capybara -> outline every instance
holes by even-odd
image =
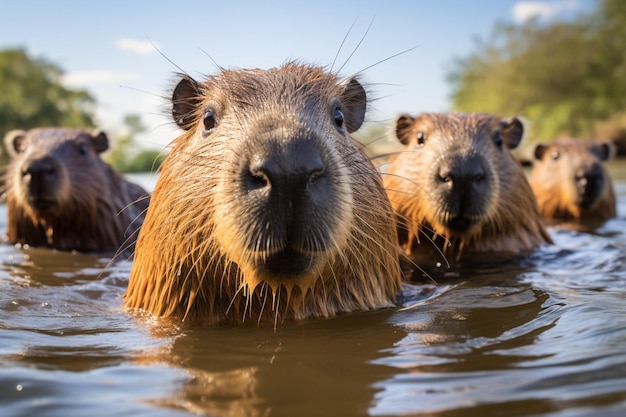
[[[127,241],[140,226],[148,204],[149,195],[143,188],[126,180],[110,166],[101,159],[100,154],[108,148],[108,138],[104,132],[73,128],[49,127],[27,130],[14,130],[5,134],[5,146],[12,158],[5,175],[5,191],[7,207],[7,237],[9,242],[46,247],[62,250],[75,250],[83,252],[112,252],[126,249]]]
[[[537,144],[534,151],[535,160],[533,169],[530,176],[530,183],[536,197],[541,214],[548,219],[555,220],[595,220],[604,221],[616,216],[616,200],[611,178],[602,163],[612,158],[613,150],[611,143],[563,138],[548,144]]]
[[[285,320],[332,316],[342,312],[380,308],[393,304],[401,279],[394,217],[379,174],[349,134],[361,127],[366,109],[366,91],[354,77],[343,79],[321,67],[291,61],[276,69],[225,69],[201,82],[184,75],[172,93],[172,118],[185,132],[173,141],[171,152],[164,162],[139,237],[124,306],[147,311],[153,315],[198,324],[242,323],[246,320],[276,324]]]
[[[398,229],[400,242],[407,254],[432,254],[434,250],[449,259],[459,259],[466,254],[485,253],[515,254],[526,253],[541,244],[551,242],[540,215],[531,189],[521,166],[513,157],[510,150],[518,146],[522,139],[524,127],[518,118],[505,119],[486,113],[425,113],[415,117],[403,113],[397,120],[395,128],[396,136],[405,148],[393,157],[384,178],[388,195],[398,217]]]

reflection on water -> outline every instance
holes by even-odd
[[[106,257],[0,245],[0,415],[5,416],[74,416],[97,415],[188,416],[192,415],[245,416],[468,415],[472,416],[563,415],[624,415],[626,411],[626,173],[621,165],[615,167],[621,216],[590,232],[550,228],[556,245],[542,248],[528,258],[514,262],[466,264],[450,278],[437,278],[437,282],[405,286],[400,306],[394,309],[345,315],[334,319],[284,324],[277,329],[253,324],[239,328],[191,329],[127,314],[120,309],[131,263],[119,262],[110,267]],[[2,210],[0,228],[4,231],[4,214]]]

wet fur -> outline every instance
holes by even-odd
[[[345,133],[340,133],[330,124],[329,103],[340,98],[344,109],[346,130],[350,133],[361,125],[362,115],[353,115],[351,109],[362,98],[346,95],[343,84],[336,76],[318,67],[292,62],[271,70],[224,70],[196,86],[201,93],[189,105],[188,111],[177,112],[177,89],[174,94],[174,116],[180,126],[189,130],[174,140],[170,154],[164,162],[139,239],[125,302],[126,307],[143,310],[160,317],[173,317],[197,324],[241,323],[245,321],[278,323],[288,319],[328,317],[344,312],[391,306],[400,284],[396,233],[392,211],[378,173],[357,144]],[[263,215],[234,197],[239,191],[232,185],[243,157],[266,145],[255,138],[275,124],[304,130],[320,128],[332,167],[332,185],[342,192],[332,198],[341,198],[336,212],[327,212],[310,219],[310,241],[300,243],[311,251],[326,248],[317,267],[305,274],[285,280],[263,274],[252,266],[279,249],[274,229],[261,232],[271,226]],[[216,109],[217,127],[208,135],[202,135],[202,117],[208,105]],[[279,134],[287,147],[291,140],[291,128],[285,128]],[[326,228],[334,231],[329,238],[316,234]]]
[[[63,250],[75,250],[87,252],[116,252],[133,235],[140,225],[148,203],[148,194],[143,188],[126,180],[99,157],[99,151],[90,146],[94,137],[91,132],[80,129],[59,128],[55,127],[9,132],[5,140],[8,148],[13,157],[4,178],[8,217],[6,234],[9,242],[40,246]],[[52,156],[56,159],[59,178],[54,192],[57,205],[53,210],[42,212],[35,209],[28,203],[28,192],[22,178],[23,166],[32,156]],[[72,149],[77,140],[87,144],[89,150],[87,156],[80,156]]]
[[[535,157],[534,166],[530,178],[531,186],[537,199],[540,211],[545,218],[553,220],[607,220],[616,216],[616,199],[611,177],[603,166],[604,162],[612,157],[612,146],[608,143],[604,143],[566,138],[562,138],[550,144],[538,144],[535,149]],[[589,167],[595,163],[602,173],[603,181],[602,191],[592,205],[585,207],[580,204],[580,198],[576,185],[577,170]]]
[[[521,167],[512,156],[508,148],[516,147],[521,139],[520,125],[489,114],[427,113],[414,118],[405,114],[398,119],[396,130],[399,139],[406,145],[403,151],[394,156],[384,177],[387,192],[398,217],[400,242],[407,254],[437,254],[440,261],[443,256],[453,259],[474,253],[494,252],[514,254],[525,253],[540,245],[551,241],[539,214],[534,197]],[[446,203],[436,198],[433,182],[438,164],[459,152],[465,155],[483,155],[489,167],[489,195],[480,197],[485,199],[485,210],[475,218],[477,224],[464,233],[458,233],[445,226],[444,221],[448,215]],[[493,140],[498,133],[504,143],[499,148]],[[423,133],[425,140],[423,145],[419,146],[417,137],[419,132]]]

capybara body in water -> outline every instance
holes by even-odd
[[[63,250],[74,250],[88,252],[113,252],[119,249],[125,250],[126,241],[140,225],[148,204],[148,194],[143,188],[124,179],[98,155],[108,148],[108,137],[102,132],[93,132],[83,129],[51,127],[7,132],[5,136],[5,146],[12,158],[5,176],[5,190],[8,217],[7,226],[7,237],[10,242],[40,246]]]
[[[390,306],[400,286],[397,240],[392,210],[382,185],[381,177],[349,134],[361,126],[366,108],[366,92],[354,77],[343,80],[319,67],[293,62],[268,70],[224,70],[200,83],[185,75],[173,91],[173,118],[186,132],[174,140],[172,150],[164,162],[137,245],[125,305],[163,317],[172,317],[196,324],[240,323],[246,320],[265,322],[332,316],[338,313]]]
[[[534,166],[530,178],[531,187],[536,196],[540,211],[544,217],[553,220],[595,220],[604,221],[616,216],[616,201],[612,181],[602,163],[612,157],[612,147],[610,143],[562,138],[550,144],[537,144],[534,153],[535,157]]]
[[[523,134],[523,125],[517,118],[507,119],[484,113],[426,113],[414,118],[406,114],[399,117],[396,123],[396,135],[405,148],[393,158],[384,177],[389,198],[398,216],[400,242],[407,254],[429,257],[435,250],[449,259],[460,258],[464,254],[495,252],[506,255],[524,253],[551,240],[545,229],[533,195],[522,168],[509,151],[519,145]]]

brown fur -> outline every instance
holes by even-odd
[[[384,192],[380,176],[348,133],[360,128],[367,103],[364,90],[354,78],[342,82],[321,68],[290,62],[282,67],[268,70],[224,70],[199,84],[185,76],[173,92],[173,119],[187,131],[174,140],[172,150],[163,165],[138,242],[125,303],[128,308],[141,309],[162,317],[175,317],[193,323],[214,324],[250,320],[264,322],[332,316],[342,312],[388,307],[394,300],[400,284],[397,243],[391,207]],[[310,164],[317,169],[310,175],[307,171]],[[305,266],[294,259],[308,259]]]
[[[607,220],[616,216],[616,200],[611,178],[602,163],[612,156],[612,144],[564,138],[549,144],[538,144],[535,149],[535,157],[534,166],[530,178],[530,182],[538,202],[540,210],[543,216],[549,219],[574,220]]]
[[[125,180],[100,158],[99,154],[108,148],[108,139],[103,132],[94,133],[81,129],[53,127],[32,129],[28,131],[17,130],[7,133],[5,137],[6,148],[13,157],[5,175],[5,190],[8,216],[7,237],[10,242],[53,248],[61,250],[75,250],[89,252],[112,252],[118,250],[140,225],[148,202],[148,193],[139,186]]]
[[[482,113],[467,114],[453,113],[448,114],[426,113],[414,118],[407,115],[401,115],[396,124],[396,136],[407,147],[394,157],[384,178],[387,191],[392,205],[398,214],[400,242],[407,254],[428,254],[434,251],[453,257],[474,253],[493,252],[514,254],[528,252],[542,243],[551,242],[539,214],[534,197],[521,167],[514,159],[509,150],[516,147],[522,139],[523,126],[519,119],[503,120],[493,115]]]

